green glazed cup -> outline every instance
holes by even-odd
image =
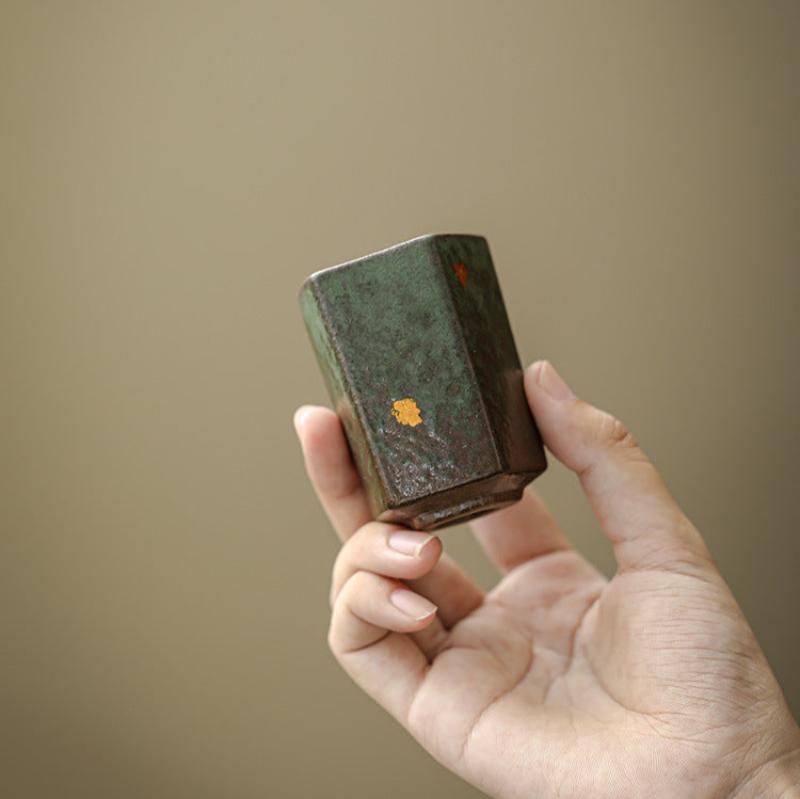
[[[425,235],[367,256],[313,273],[302,285],[299,300],[305,323],[335,410],[340,416],[353,458],[375,518],[421,530],[442,528],[519,501],[524,486],[545,470],[546,460],[541,440],[524,395],[521,367],[486,239],[475,235]]]

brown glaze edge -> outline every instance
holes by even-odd
[[[380,521],[402,525],[416,530],[429,531],[461,523],[512,504],[520,500],[525,486],[541,474],[541,471],[508,474],[500,473],[467,484],[463,484],[439,493],[405,505],[387,509],[378,516]],[[422,508],[430,505],[432,496],[444,506],[433,511],[427,511]]]

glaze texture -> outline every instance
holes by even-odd
[[[426,530],[448,526],[519,500],[523,487],[547,467],[541,440],[524,397],[521,367],[486,239],[477,235],[426,235],[376,253],[312,274],[300,291],[301,310],[333,404],[340,417],[375,518]]]

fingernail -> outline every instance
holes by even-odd
[[[437,536],[422,532],[407,530],[400,530],[392,533],[389,537],[387,542],[389,547],[402,554],[416,557],[420,556],[425,546]]]
[[[310,407],[305,405],[298,408],[295,412],[293,418],[294,427],[298,435],[300,435],[305,419],[311,409]]]
[[[390,594],[390,600],[393,605],[406,615],[417,621],[420,621],[436,612],[438,607],[423,597],[407,589],[398,589]]]
[[[556,400],[562,401],[575,398],[575,395],[557,371],[547,360],[539,364],[536,382],[543,390]]]

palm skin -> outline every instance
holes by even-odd
[[[761,650],[696,530],[673,501],[653,468],[618,421],[576,400],[550,366],[536,364],[525,377],[528,396],[549,449],[576,472],[615,551],[619,570],[609,582],[570,546],[539,498],[530,489],[520,504],[472,522],[473,532],[505,576],[486,596],[442,551],[440,540],[371,521],[334,413],[313,408],[298,427],[311,479],[337,531],[346,540],[334,568],[330,646],[346,672],[399,720],[437,761],[495,797],[709,797],[787,795],[800,781],[800,735]],[[390,550],[393,537],[420,544],[406,557]],[[392,606],[393,597],[410,589],[419,597],[405,597],[404,614]]]
[[[781,693],[764,669],[760,653],[724,587],[688,575],[647,573],[620,575],[608,583],[574,551],[552,553],[516,568],[488,595],[483,605],[456,625],[437,654],[408,719],[409,729],[437,759],[489,793],[502,796],[725,796],[744,775],[740,759],[761,722],[759,708],[771,709]],[[469,713],[454,719],[444,711],[454,706],[469,707]],[[710,756],[717,766],[710,774],[705,768]]]

